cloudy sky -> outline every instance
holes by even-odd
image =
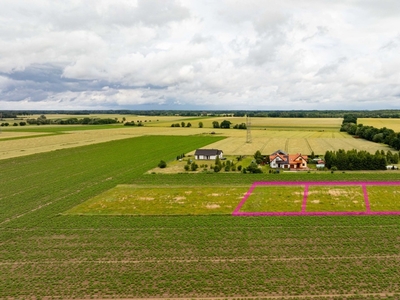
[[[400,109],[400,1],[394,0],[217,0],[2,0],[0,14],[0,110],[15,109],[209,109],[291,110],[296,109]]]

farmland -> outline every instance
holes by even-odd
[[[372,126],[377,128],[381,128],[385,127],[393,130],[396,132],[400,132],[400,119],[382,118],[360,118],[357,120],[357,124],[362,124],[365,126]]]
[[[383,144],[375,143],[361,139],[356,139],[346,133],[339,132],[341,120],[336,118],[328,119],[314,119],[300,118],[296,119],[280,118],[252,118],[251,143],[247,143],[247,135],[246,130],[212,128],[212,122],[227,119],[234,124],[245,122],[245,118],[228,117],[224,118],[207,117],[199,118],[179,117],[181,116],[162,117],[130,116],[126,115],[126,120],[140,120],[146,125],[142,127],[127,127],[120,124],[95,126],[87,125],[53,125],[14,127],[2,128],[0,135],[1,146],[0,151],[0,159],[15,157],[69,148],[122,139],[147,135],[180,135],[184,136],[203,135],[210,135],[223,136],[228,138],[209,145],[210,147],[223,149],[226,155],[253,155],[258,149],[264,154],[268,154],[280,149],[287,152],[324,154],[327,150],[336,151],[340,149],[349,150],[353,149],[364,150],[374,154],[378,150],[389,151],[389,147]],[[170,128],[171,123],[180,123],[183,122],[192,122],[192,128]],[[48,118],[59,119],[60,115],[52,115]],[[198,128],[198,122],[204,123],[204,128]],[[191,149],[188,154],[193,154],[195,149]],[[122,115],[115,118],[122,119]],[[99,115],[100,118],[108,115]]]
[[[204,128],[165,128],[171,135],[160,134],[162,126],[157,129],[143,127],[143,133],[137,132],[137,128],[113,128],[85,131],[77,130],[72,133],[52,133],[46,140],[86,133],[88,137],[68,148],[56,148],[64,141],[53,142],[54,151],[43,150],[35,154],[0,160],[0,299],[179,298],[186,299],[212,297],[230,298],[293,299],[398,299],[400,295],[399,244],[400,220],[399,216],[370,216],[356,217],[340,216],[318,217],[233,217],[229,215],[187,215],[127,216],[93,213],[93,208],[81,206],[100,196],[115,192],[118,187],[134,187],[146,206],[150,204],[145,198],[168,196],[168,188],[179,194],[196,196],[195,201],[204,197],[209,201],[211,211],[218,205],[237,203],[239,199],[224,198],[222,194],[238,197],[255,181],[389,181],[398,180],[398,172],[383,171],[379,172],[252,174],[225,173],[215,174],[147,174],[162,159],[170,161],[180,154],[228,140],[223,138],[225,131],[220,129],[213,135],[202,134]],[[377,210],[390,206],[395,200],[396,189],[388,191],[388,201],[378,202]],[[16,142],[34,142],[36,137],[1,141],[1,146]],[[372,201],[380,197],[381,187],[368,187]],[[92,214],[72,214],[67,212],[79,207],[92,210]],[[114,139],[118,130],[124,130],[124,138]],[[108,138],[96,140],[99,132]],[[147,190],[157,194],[152,197]],[[201,134],[189,134],[192,130]]]

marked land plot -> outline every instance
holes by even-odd
[[[300,212],[302,207],[303,194],[304,190],[304,186],[291,186],[287,187],[281,186],[259,186],[254,189],[249,198],[246,202],[241,209],[241,211],[250,212],[259,211],[282,212],[280,211]]]
[[[307,212],[328,212],[332,211],[335,212],[339,211],[346,212],[358,211],[360,212],[366,210],[365,202],[362,187],[360,186],[336,186],[310,186],[308,191],[307,202]]]
[[[286,215],[290,216],[347,215],[400,215],[400,182],[395,181],[391,182],[254,182],[232,214],[234,216],[282,216]],[[298,206],[300,197],[302,199],[300,211]]]
[[[375,212],[384,211],[400,211],[400,186],[367,186],[368,196],[371,211],[377,211]]]
[[[214,187],[179,187],[179,186],[163,188],[155,187],[140,187],[129,185],[119,185],[65,212],[68,215],[199,215],[222,214],[230,214],[238,201],[242,198],[246,191],[247,187],[232,187],[226,186]]]

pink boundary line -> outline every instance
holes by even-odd
[[[342,181],[318,181],[320,182],[306,181],[299,182],[293,181],[279,182],[254,182],[232,214],[234,216],[323,216],[344,215],[348,216],[361,215],[400,215],[400,211],[383,211],[373,212],[370,210],[370,206],[367,189],[367,186],[372,186],[376,185],[381,186],[400,185],[400,181],[372,181],[368,182],[348,181],[340,182]],[[352,212],[307,212],[306,209],[309,185],[315,185],[319,186],[326,185],[353,185],[362,186],[365,201],[366,211]],[[240,212],[240,210],[256,187],[262,185],[276,186],[297,185],[304,185],[304,189],[303,200],[301,208],[301,212]]]

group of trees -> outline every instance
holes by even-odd
[[[134,122],[136,121],[128,121],[130,122],[126,122],[125,121],[124,126],[144,126],[142,121],[137,121],[137,123]]]
[[[51,119],[47,119],[45,115],[40,115],[39,117],[35,119],[36,118],[27,119],[26,122],[31,125],[45,125],[49,124],[68,125],[72,125],[76,124],[83,125],[95,125],[114,124],[119,122],[117,118],[91,118],[87,117],[79,119],[75,117],[66,119],[57,119],[53,120]]]
[[[226,120],[225,120],[220,123],[217,121],[213,121],[212,124],[213,128],[220,128],[229,129],[232,123],[230,121]]]
[[[348,133],[356,137],[361,138],[378,143],[384,143],[393,148],[400,151],[400,132],[396,133],[394,130],[384,127],[380,129],[372,126],[365,126],[362,124],[357,124],[357,118],[354,116],[349,116],[344,119],[340,130]]]
[[[390,151],[386,153],[382,150],[383,151],[377,151],[374,155],[368,152],[363,150],[359,151],[355,149],[346,151],[341,149],[337,151],[327,151],[324,156],[325,162],[326,167],[330,169],[347,170],[385,170],[388,163],[398,164],[399,159],[399,155]]]
[[[25,126],[26,124],[27,123],[22,121],[18,123],[16,122],[13,123],[12,126],[16,126],[20,125],[21,126]],[[9,126],[11,124],[7,122],[4,122],[0,124],[0,126],[5,127]]]
[[[186,125],[186,123],[182,121],[181,123],[175,123],[171,124],[171,127],[188,127],[188,128],[192,126],[192,125],[189,121]]]

